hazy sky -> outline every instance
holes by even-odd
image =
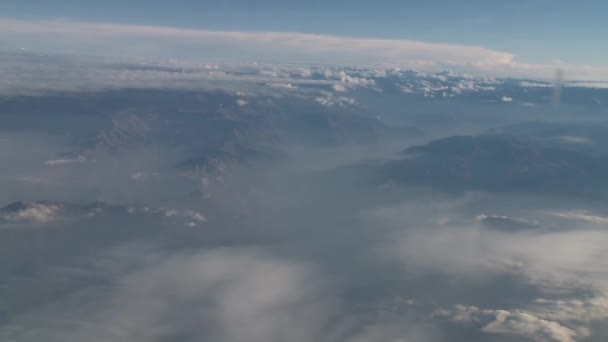
[[[0,3],[0,18],[6,20],[23,20],[33,22],[61,19],[72,22],[125,24],[182,28],[209,31],[254,32],[293,32],[335,36],[399,40],[481,47],[507,54],[519,63],[553,65],[552,70],[561,65],[585,68],[606,68],[608,63],[604,61],[608,48],[605,43],[608,27],[605,23],[605,15],[608,11],[608,2],[601,0],[566,1],[562,0],[518,0],[504,1],[482,0],[455,1],[443,0],[418,1],[400,0],[369,1],[357,0],[350,1],[340,0],[333,1],[255,0],[177,0],[173,1],[145,0],[120,1],[116,0],[97,1],[67,0],[5,0]],[[8,36],[0,40],[0,46],[18,47],[19,40],[7,44]],[[114,48],[108,48],[108,54],[112,54]]]

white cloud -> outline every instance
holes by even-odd
[[[59,206],[50,204],[30,203],[24,208],[15,212],[8,213],[3,216],[4,219],[9,221],[22,223],[21,222],[40,224],[48,223],[56,219],[59,212],[61,208]]]
[[[177,217],[190,219],[199,222],[203,222],[207,221],[206,217],[200,213],[192,210],[182,210],[170,208],[161,208],[160,211],[166,218]]]
[[[497,310],[495,320],[483,327],[482,331],[490,333],[505,334],[513,334],[528,337],[540,342],[550,341],[561,342],[573,342],[578,337],[585,337],[580,335],[577,331],[552,321],[548,321],[530,314],[523,312],[511,312],[504,310]]]
[[[604,297],[595,297],[584,299],[565,299],[555,300],[537,299],[524,309],[514,310],[494,310],[482,309],[472,306],[457,305],[449,309],[437,309],[431,317],[440,318],[446,318],[453,322],[477,325],[483,332],[498,334],[510,334],[528,337],[537,341],[571,342],[589,337],[593,333],[586,324],[596,321],[605,321],[608,317],[608,299]]]
[[[361,62],[376,63],[388,59],[422,66],[444,61],[457,64],[471,63],[482,65],[499,65],[511,63],[514,56],[508,53],[499,52],[480,47],[430,43],[402,40],[370,39],[296,33],[274,32],[233,32],[184,29],[169,27],[144,26],[75,22],[62,20],[46,21],[26,21],[5,19],[0,21],[0,30],[5,33],[2,40],[8,43],[18,41],[23,46],[29,41],[35,41],[45,47],[54,47],[61,46],[68,50],[82,51],[82,46],[90,46],[103,51],[109,45],[120,48],[122,53],[143,52],[133,48],[132,39],[139,39],[144,49],[160,50],[160,46],[149,47],[151,41],[159,45],[192,44],[196,43],[202,50],[205,44],[217,44],[216,49],[234,49],[238,46],[247,52],[250,57],[261,56],[291,57],[296,58],[309,56],[316,60],[337,61],[344,59],[346,63]],[[437,60],[440,55],[442,60]]]
[[[579,228],[581,229],[555,232],[535,231],[512,232],[492,231],[476,227],[465,227],[430,228],[425,231],[404,234],[393,252],[409,269],[423,271],[437,271],[470,281],[475,281],[505,274],[516,275],[550,293],[568,291],[590,287],[601,293],[608,289],[608,264],[608,252],[603,247],[608,241],[608,232]],[[558,253],[547,253],[547,251],[561,251]]]
[[[298,88],[291,83],[268,83],[268,86],[275,88],[286,89],[293,89]]]
[[[501,100],[503,101],[501,102],[511,102],[514,100],[511,97],[503,96]]]
[[[451,321],[475,326],[485,333],[515,335],[538,341],[567,342],[579,341],[591,335],[593,323],[608,320],[608,252],[604,247],[608,241],[608,233],[595,225],[608,223],[606,218],[587,211],[556,210],[542,213],[572,221],[571,229],[546,230],[544,224],[535,229],[523,231],[501,231],[486,229],[476,220],[455,219],[441,224],[430,221],[423,223],[423,229],[408,227],[403,221],[402,215],[417,215],[409,212],[402,214],[391,209],[385,209],[378,213],[397,225],[406,226],[396,236],[397,243],[391,251],[409,272],[427,274],[442,274],[455,282],[480,286],[502,280],[505,275],[519,283],[534,287],[540,294],[541,299],[526,299],[521,303],[507,309],[497,308],[488,309],[465,305],[438,309],[433,316],[447,318]],[[438,203],[434,211],[442,212],[462,203]],[[381,250],[388,250],[384,245]]]
[[[206,58],[232,58],[236,56],[249,60],[297,61],[368,66],[399,67],[427,70],[455,69],[459,71],[506,76],[527,76],[552,78],[558,66],[553,64],[535,65],[517,62],[514,54],[476,46],[433,43],[406,40],[374,39],[285,32],[236,32],[183,29],[171,27],[144,26],[78,22],[62,20],[40,21],[1,19],[0,30],[4,33],[0,38],[0,43],[6,47],[67,52],[106,54],[109,50],[118,55],[134,57],[183,58],[195,59]],[[578,79],[597,80],[608,78],[608,68],[568,66],[560,64],[567,76]],[[132,44],[135,39],[139,44]]]
[[[588,223],[599,224],[603,225],[608,224],[608,217],[599,216],[592,213],[586,210],[571,210],[567,211],[552,211],[547,213],[549,214],[558,217],[571,220],[575,220],[584,222]]]
[[[529,82],[531,81],[522,81],[518,84],[522,87],[528,87],[526,88],[534,87],[538,87],[543,88],[547,87],[551,88],[555,86],[551,83]]]
[[[335,91],[340,92],[345,92],[346,90],[346,88],[341,84],[334,84],[332,87]]]
[[[608,82],[596,81],[598,82],[590,82],[579,81],[575,82],[566,82],[566,85],[570,87],[582,87],[589,88],[604,89],[608,89]]]
[[[324,106],[330,107],[337,106],[341,106],[354,105],[357,101],[353,98],[341,96],[334,97],[334,96],[329,95],[325,97],[319,97],[315,99],[316,101],[317,102]]]
[[[78,156],[75,158],[63,158],[59,159],[47,160],[44,165],[52,166],[69,164],[80,163],[87,161],[85,160],[87,159],[83,156]]]
[[[443,317],[457,323],[471,324],[480,326],[482,332],[494,334],[506,334],[524,337],[540,342],[574,342],[579,338],[583,338],[589,336],[589,331],[581,327],[577,329],[568,326],[556,321],[548,320],[538,316],[534,313],[518,310],[513,311],[503,310],[483,310],[477,307],[471,306],[456,305],[451,309],[441,309],[436,311],[432,317]]]
[[[141,172],[138,172],[131,175],[131,179],[135,181],[142,181],[146,179],[146,174]]]

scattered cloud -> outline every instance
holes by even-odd
[[[177,217],[189,219],[193,221],[200,222],[198,223],[207,221],[204,215],[198,212],[191,210],[183,210],[168,208],[160,208],[159,210],[164,216],[168,218]]]
[[[552,210],[549,215],[577,222],[577,225],[560,224],[561,230],[548,229],[541,221],[531,230],[495,230],[484,227],[479,220],[488,216],[482,215],[465,220],[459,217],[411,224],[413,212],[420,211],[419,215],[436,217],[421,210],[433,212],[463,212],[462,206],[476,198],[435,204],[430,208],[416,210],[416,207],[397,211],[387,208],[377,213],[402,229],[394,235],[397,243],[390,248],[392,255],[412,274],[442,275],[461,285],[472,287],[513,281],[521,286],[534,288],[528,297],[520,295],[514,302],[509,300],[509,307],[478,305],[458,305],[436,309],[431,317],[477,328],[481,332],[489,334],[511,335],[538,341],[567,342],[581,341],[592,335],[594,324],[608,319],[608,262],[608,254],[603,247],[608,241],[608,233],[596,226],[607,222],[604,218],[588,211]],[[379,249],[386,251],[386,245]],[[501,218],[514,216],[495,216]]]
[[[496,334],[508,334],[526,337],[538,341],[572,342],[587,338],[593,333],[587,325],[591,322],[608,320],[608,300],[604,297],[593,297],[584,299],[536,299],[524,309],[510,310],[483,309],[473,306],[456,305],[448,309],[438,309],[431,316],[435,318],[444,318],[456,323],[467,324],[479,326],[482,332]]]
[[[324,106],[330,107],[337,106],[341,106],[354,105],[357,101],[353,98],[342,96],[333,96],[329,95],[325,97],[319,97],[315,99],[316,101],[317,102]]]
[[[432,316],[436,318],[446,318],[456,323],[469,324],[480,326],[480,331],[491,334],[502,334],[513,335],[528,338],[540,342],[575,342],[577,339],[589,336],[589,331],[584,328],[575,329],[562,324],[558,322],[544,319],[532,313],[519,310],[512,311],[504,310],[483,310],[474,306],[455,305],[452,309],[441,309],[436,311]]]

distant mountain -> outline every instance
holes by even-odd
[[[376,141],[389,134],[396,134],[394,129],[388,129],[379,119],[352,103],[338,103],[331,99],[320,101],[317,97],[289,95],[274,96],[246,94],[222,91],[163,90],[152,89],[123,89],[84,93],[63,93],[5,99],[2,104],[5,114],[0,117],[0,127],[14,131],[40,131],[68,138],[76,148],[67,155],[93,159],[95,154],[110,154],[151,145],[168,147],[185,156],[179,167],[217,170],[231,164],[280,157],[284,146],[288,144],[302,144],[314,146],[333,146],[351,143],[366,143]]]
[[[380,183],[391,182],[405,184],[425,185],[451,191],[476,190],[499,192],[520,192],[546,194],[597,196],[608,196],[608,159],[603,157],[567,148],[558,143],[550,145],[525,136],[502,134],[487,134],[478,136],[457,136],[436,140],[424,145],[407,148],[400,158],[375,165],[371,174]]]
[[[508,134],[533,140],[538,143],[548,146],[555,146],[564,149],[593,154],[599,156],[608,156],[608,125],[599,122],[589,121],[585,122],[581,121],[575,122],[556,122],[535,121],[531,122],[525,122],[489,130],[487,134]]]

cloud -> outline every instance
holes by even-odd
[[[590,322],[608,319],[608,298],[604,297],[592,297],[594,298],[576,299],[555,299],[551,300],[543,299],[537,299],[533,306],[534,310],[542,312],[542,316],[547,319],[562,321]]]
[[[86,157],[82,156],[78,156],[75,158],[63,158],[59,159],[47,160],[44,165],[52,166],[70,164],[86,162]]]
[[[556,300],[538,299],[523,309],[516,310],[488,309],[483,309],[473,306],[456,305],[449,309],[438,309],[431,316],[435,318],[444,318],[456,323],[478,325],[481,331],[494,334],[510,334],[527,337],[537,341],[572,342],[591,336],[592,332],[586,325],[591,322],[608,320],[608,299],[604,297],[594,297],[585,299],[560,299]]]
[[[549,64],[526,64],[518,62],[514,54],[476,46],[434,43],[406,40],[361,38],[288,32],[238,32],[185,29],[167,27],[75,22],[66,20],[30,21],[1,19],[0,30],[4,33],[0,39],[0,43],[7,48],[80,53],[84,52],[105,55],[110,51],[115,55],[144,58],[178,58],[194,60],[202,58],[226,58],[234,60],[234,56],[251,61],[276,61],[287,62],[300,61],[346,65],[400,67],[433,71],[448,69],[485,74],[507,76],[530,76],[551,78],[557,66]],[[608,78],[608,68],[565,66],[559,64],[568,76],[588,80],[598,80]]]
[[[511,312],[504,310],[497,310],[495,320],[491,322],[482,328],[483,332],[502,334],[512,334],[529,337],[537,341],[573,342],[575,337],[586,337],[586,334],[582,336],[576,331],[560,324],[556,322],[548,321],[527,313],[519,312]]]
[[[160,208],[138,207],[128,207],[128,213],[131,214],[139,213],[146,214],[157,214],[162,216],[168,219],[184,219],[188,221],[184,225],[188,227],[195,227],[202,223],[206,222],[207,218],[201,213],[193,210],[185,209],[179,209],[162,207]]]
[[[61,209],[58,205],[35,203],[28,203],[25,207],[20,209],[15,212],[10,212],[0,217],[11,222],[41,224],[48,223],[56,219]]]
[[[522,107],[533,108],[537,107],[537,104],[536,103],[528,102],[524,102],[520,104]]]
[[[480,331],[492,334],[506,334],[519,336],[529,338],[535,341],[544,342],[574,342],[579,338],[583,338],[589,336],[589,331],[583,328],[575,329],[564,325],[558,322],[544,319],[528,312],[517,310],[513,311],[503,310],[483,310],[477,307],[471,306],[456,305],[451,309],[441,309],[436,311],[432,316],[436,318],[441,317],[446,318],[456,323],[469,324],[481,326]]]
[[[526,295],[514,295],[509,291],[489,292],[497,299],[487,302],[475,296],[475,305],[466,304],[437,309],[432,316],[436,318],[443,317],[455,323],[476,327],[483,333],[520,336],[536,341],[571,342],[583,340],[593,334],[592,327],[608,318],[608,259],[608,254],[603,246],[608,242],[608,234],[595,225],[603,222],[602,218],[589,212],[553,211],[540,213],[576,221],[577,225],[568,224],[566,220],[560,221],[560,230],[551,230],[546,227],[555,228],[555,223],[546,226],[542,221],[535,229],[508,231],[487,229],[474,219],[463,220],[457,216],[448,220],[410,222],[416,207],[401,209],[404,214],[384,208],[380,214],[402,229],[395,236],[396,244],[389,248],[385,245],[379,248],[382,252],[390,249],[393,256],[412,274],[440,275],[453,282],[471,288],[492,288],[498,283],[500,288],[514,286],[531,289]],[[440,212],[444,215],[448,212],[461,213],[468,200],[455,202],[437,203],[425,210]],[[421,209],[418,216],[439,217]],[[503,295],[508,297],[508,307],[504,307]],[[409,218],[409,222],[404,222],[402,214]]]
[[[579,291],[590,291],[600,296],[608,292],[608,253],[603,246],[608,242],[608,233],[598,223],[604,222],[602,217],[592,213],[568,210],[537,211],[534,218],[526,218],[514,213],[504,212],[507,217],[516,217],[523,222],[534,222],[534,228],[521,230],[508,230],[488,229],[477,218],[479,214],[462,217],[462,213],[471,211],[471,207],[478,208],[479,203],[490,201],[485,195],[470,194],[463,199],[439,201],[431,206],[405,205],[383,208],[374,212],[379,221],[394,227],[393,240],[380,248],[386,256],[397,260],[410,272],[428,274],[440,274],[468,283],[482,284],[507,275],[548,294],[564,294]],[[555,216],[570,220],[555,220]],[[560,251],[553,254],[547,251]]]
[[[274,88],[285,89],[296,89],[297,87],[290,83],[268,83],[267,85]]]
[[[326,62],[339,60],[344,57],[346,63],[365,62],[378,63],[383,60],[401,61],[422,66],[445,61],[449,64],[460,64],[469,63],[481,65],[498,65],[511,63],[514,56],[508,53],[499,52],[480,47],[430,43],[403,40],[369,39],[299,33],[277,32],[236,32],[199,30],[165,27],[76,22],[63,20],[41,21],[26,21],[5,19],[0,21],[0,29],[5,33],[3,41],[13,44],[20,41],[21,45],[34,41],[42,43],[44,47],[60,46],[69,50],[82,51],[82,46],[93,46],[99,44],[95,49],[99,51],[110,46],[117,47],[119,52],[139,54],[145,50],[158,52],[164,47],[179,44],[197,44],[198,51],[207,50],[205,44],[214,44],[217,52],[236,49],[239,44],[252,58],[268,56],[290,57],[296,60],[303,57]],[[177,51],[173,50],[174,57],[180,57]],[[139,44],[131,44],[135,38]],[[50,42],[44,39],[53,38]]]
[[[90,264],[84,265],[86,272],[75,270],[74,274],[95,274],[95,284],[21,314],[16,314],[10,322],[0,326],[0,340],[20,342],[37,340],[40,335],[48,342],[70,342],[83,341],[100,342],[127,341],[140,342],[174,340],[178,341],[247,342],[317,341],[324,342],[371,342],[400,341],[427,342],[435,340],[434,332],[425,330],[431,325],[414,325],[406,317],[379,319],[360,319],[356,313],[342,312],[340,303],[331,286],[317,269],[306,263],[282,260],[254,248],[218,248],[207,250],[172,252],[162,251],[147,244],[131,244],[118,247],[93,258]]]
[[[518,275],[528,282],[538,286],[550,293],[591,287],[601,292],[608,289],[608,277],[603,276],[608,270],[608,265],[605,261],[608,257],[602,246],[608,242],[608,234],[602,231],[584,229],[556,232],[534,231],[505,232],[485,229],[476,226],[466,227],[457,227],[452,226],[441,228],[430,228],[425,231],[418,231],[404,234],[392,251],[407,267],[424,272],[438,272],[473,281],[485,279],[506,274]],[[553,250],[561,253],[546,253]]]
[[[324,106],[330,107],[337,106],[341,107],[343,106],[354,105],[357,101],[353,98],[342,96],[335,96],[329,95],[325,97],[319,97],[315,99],[315,101]]]
[[[115,279],[115,286],[105,294],[99,292],[90,299],[77,294],[73,298],[62,301],[63,305],[72,301],[67,307],[46,308],[57,311],[51,316],[45,309],[18,318],[11,329],[0,329],[2,340],[26,341],[35,336],[45,336],[45,341],[132,341],[189,340],[266,342],[319,340],[331,313],[331,299],[320,295],[321,288],[313,272],[305,266],[277,260],[252,250],[239,250],[223,249],[206,252],[168,254],[150,254],[133,245],[130,249],[115,250],[112,258],[105,257],[103,267],[110,267],[114,273],[122,260],[123,265],[135,264],[136,268]]]
[[[608,224],[608,217],[599,216],[592,213],[586,210],[567,210],[565,211],[552,211],[547,213],[549,214],[558,217],[570,220],[581,221],[586,223],[590,223],[603,225]]]
[[[511,102],[514,100],[511,97],[503,96],[501,100],[503,101],[501,102]]]
[[[346,89],[343,85],[339,84],[335,84],[331,87],[337,92],[345,92],[346,90]]]

